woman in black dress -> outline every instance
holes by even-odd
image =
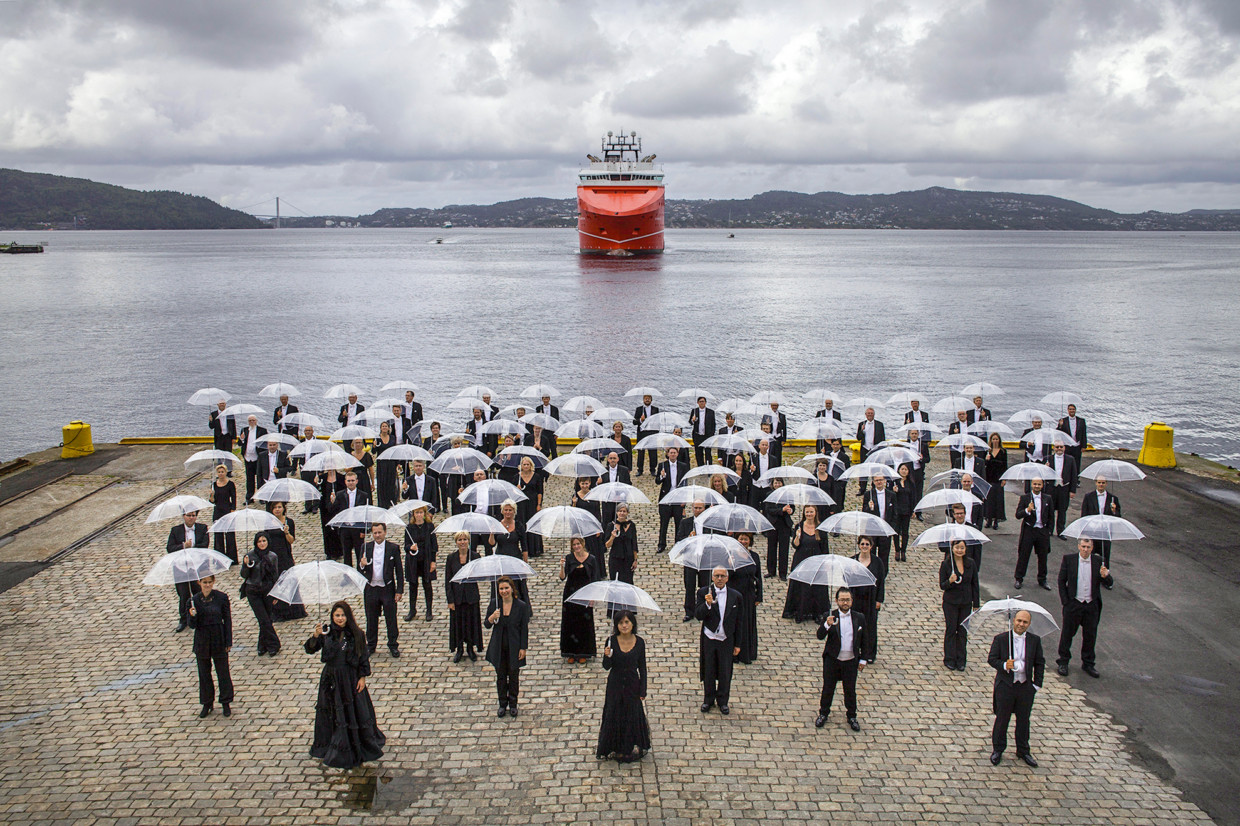
[[[292,552],[296,532],[294,520],[286,516],[286,502],[269,502],[266,509],[281,522],[282,527],[266,531],[270,549],[277,557],[280,574],[294,566],[295,562]],[[273,621],[280,622],[305,618],[307,614],[303,605],[286,603],[278,600],[274,602]]]
[[[214,589],[215,576],[208,576],[199,580],[200,592],[192,595],[189,606],[188,625],[194,629],[193,652],[197,660],[199,683],[199,698],[202,708],[199,717],[204,719],[212,710],[216,694],[211,672],[213,664],[219,684],[219,697],[225,717],[231,716],[230,704],[235,696],[229,669],[228,654],[232,644],[232,623],[229,599],[223,591]]]
[[[255,534],[253,549],[242,558],[240,574],[243,580],[242,594],[249,604],[258,624],[257,655],[267,654],[274,657],[278,654],[281,643],[274,629],[272,614],[272,600],[267,596],[279,577],[279,564],[277,556],[270,550],[267,536],[262,532]]]
[[[528,498],[519,502],[517,518],[526,525],[541,508],[544,488],[544,474],[537,470],[529,457],[523,457],[520,462],[518,475],[514,484]],[[539,534],[527,535],[526,542],[527,551],[531,557],[540,557],[543,552],[543,541]]]
[[[731,468],[738,474],[739,479],[735,480],[729,479],[728,483],[732,491],[732,501],[736,503],[753,506],[753,493],[754,489],[752,477],[746,454],[742,452],[732,455]]]
[[[452,581],[453,576],[468,562],[478,558],[477,553],[470,548],[471,535],[463,530],[454,535],[455,551],[448,554],[445,565],[445,592],[449,610],[449,643],[454,663],[460,662],[466,650],[471,661],[477,661],[476,649],[482,649],[482,630],[478,587],[476,583],[457,583]]]
[[[328,526],[328,522],[334,514],[332,508],[328,506],[334,493],[338,493],[345,490],[344,475],[334,470],[327,470],[318,476],[318,486],[321,506],[319,511],[325,556],[330,560],[340,560],[343,554],[339,533],[336,528]]]
[[[830,597],[826,586],[813,586],[792,579],[789,583],[782,616],[786,619],[793,619],[798,623],[816,619],[827,611]],[[802,520],[796,527],[792,542],[795,551],[792,563],[792,569],[809,557],[828,552],[826,535],[818,531],[818,518],[816,505],[805,505],[802,510]]]
[[[515,500],[507,499],[500,505],[500,522],[507,534],[493,534],[489,536],[488,545],[492,548],[491,553],[508,556],[519,559],[528,564],[529,556],[527,543],[529,535],[524,524],[517,517],[517,506]],[[516,598],[522,601],[532,609],[525,580],[521,579],[515,581],[514,585]]]
[[[358,481],[358,489],[373,497],[375,471],[374,470],[375,461],[373,456],[366,451],[365,440],[358,438],[353,440],[351,444],[350,455],[361,463],[361,467],[354,468]]]
[[[816,461],[814,475],[807,483],[818,488],[831,497],[835,504],[824,508],[824,512],[828,515],[839,511],[839,502],[835,500],[835,481],[830,474],[830,461],[824,458]]]
[[[562,596],[562,613],[560,635],[560,650],[567,663],[584,663],[597,654],[593,612],[592,607],[566,602],[567,598],[575,592],[590,583],[604,578],[596,558],[587,551],[585,540],[581,537],[573,537],[570,541],[571,550],[561,562],[559,576],[565,583]]]
[[[912,469],[910,463],[903,463],[898,466],[898,478],[892,482],[891,487],[896,536],[895,537],[895,561],[906,561],[906,554],[909,538],[909,531],[913,510],[916,504],[915,495],[915,483],[911,475]],[[854,593],[854,604],[857,599]]]
[[[734,493],[729,487],[727,478],[723,474],[717,473],[712,475],[709,481],[709,488],[719,494],[726,502],[731,503],[735,502]]]
[[[614,577],[621,581],[632,584],[638,550],[636,525],[629,518],[629,508],[627,503],[617,503],[616,508],[616,519],[605,527],[604,533],[609,565]]]
[[[792,532],[794,509],[791,505],[763,502],[761,508],[763,514],[774,526],[776,530],[768,531],[766,573],[768,578],[774,578],[778,567],[778,575],[781,581],[786,581],[789,568],[789,543]],[[754,486],[755,496],[765,498],[783,486],[783,480],[775,477],[771,482],[769,492],[758,486]]]
[[[323,625],[316,623],[312,635],[303,645],[309,655],[320,651],[323,668],[320,677],[315,710],[314,739],[309,753],[331,767],[348,769],[382,757],[386,738],[378,728],[373,705],[366,684],[371,672],[365,635],[356,622],[348,603],[341,601],[333,604],[326,632]]]
[[[405,530],[404,543],[406,557],[405,562],[405,573],[409,583],[409,608],[405,620],[411,622],[417,615],[417,605],[418,599],[417,586],[420,581],[424,592],[426,610],[424,619],[429,622],[432,618],[432,605],[433,583],[436,572],[436,561],[438,549],[437,538],[428,508],[424,506],[413,511],[410,516],[410,521]]]
[[[577,488],[572,497],[570,505],[585,510],[590,513],[603,525],[601,506],[601,502],[591,501],[585,498],[590,491],[594,480],[590,477],[578,477],[577,482]],[[596,559],[603,579],[608,578],[607,567],[605,560],[606,548],[604,542],[604,536],[600,533],[585,538],[585,542],[588,553]]]
[[[967,546],[964,540],[957,540],[951,543],[951,555],[941,562],[939,580],[943,593],[942,604],[945,621],[944,652],[944,666],[950,670],[965,671],[967,656],[967,632],[962,623],[969,615],[977,572],[973,562],[967,555]]]
[[[625,609],[616,613],[613,622],[613,634],[606,643],[602,664],[609,675],[596,755],[599,760],[614,756],[619,763],[639,761],[651,748],[650,730],[643,705],[647,690],[647,671],[644,639],[636,635],[637,626],[635,615]]]
[[[372,445],[372,462],[375,469],[377,500],[378,507],[388,508],[399,501],[398,479],[397,474],[399,462],[388,461],[378,464],[377,459],[382,453],[396,444],[389,421],[380,422],[379,436]]]
[[[612,423],[612,433],[609,437],[617,446],[616,451],[619,455],[620,464],[632,471],[632,442],[631,438],[624,434],[624,423],[618,420]]]
[[[995,432],[989,436],[989,447],[984,459],[984,465],[986,481],[991,485],[985,500],[984,511],[985,527],[993,529],[1001,522],[1006,521],[1004,490],[1001,478],[1008,467],[1008,457],[999,433]]]
[[[215,479],[210,489],[209,500],[214,505],[212,517],[213,521],[217,520],[236,509],[236,487],[228,477],[228,469],[223,463],[215,466]],[[235,533],[216,533],[213,548],[218,552],[225,554],[234,563],[238,562],[236,538]]]
[[[486,653],[486,660],[496,668],[498,704],[498,717],[518,717],[519,681],[519,669],[525,665],[528,643],[528,631],[531,614],[529,606],[523,601],[515,597],[514,581],[509,576],[501,576],[495,587],[500,603],[493,600],[489,606],[485,626],[493,629]]]
[[[760,557],[752,548],[754,536],[749,533],[741,533],[735,537],[744,547],[753,561],[753,565],[739,568],[732,572],[729,584],[741,593],[743,598],[740,624],[744,627],[740,637],[743,641],[740,653],[735,659],[745,664],[749,664],[755,661],[758,653],[757,608],[763,601],[763,582]]]
[[[857,540],[858,553],[851,557],[864,565],[877,580],[874,586],[852,586],[853,609],[865,615],[865,638],[862,642],[862,656],[872,663],[877,657],[877,621],[885,599],[885,578],[887,574],[887,567],[875,552],[875,542],[870,536],[859,536]]]

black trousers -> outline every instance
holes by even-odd
[[[258,460],[252,461],[245,461],[246,479],[246,502],[250,503],[257,488]]]
[[[969,604],[951,604],[945,602],[942,606],[945,623],[945,630],[943,650],[944,664],[950,667],[964,667],[967,662],[967,632],[962,624],[971,612]]]
[[[355,554],[357,562],[361,562],[365,539],[365,531],[355,528],[337,528],[343,559],[343,564],[353,567],[355,566],[354,558]]]
[[[1067,516],[1072,499],[1067,487],[1057,485],[1052,493],[1052,502],[1055,515],[1055,525],[1053,533],[1058,536],[1065,530],[1067,522]]]
[[[659,511],[660,523],[658,551],[666,550],[667,546],[667,536],[669,523],[671,524],[674,538],[676,528],[683,514],[683,506],[677,505],[659,505]]]
[[[657,465],[657,450],[634,450],[636,457],[636,472],[639,474],[643,473],[643,462],[648,461],[650,472],[653,474]],[[645,431],[638,431],[638,441],[645,437],[653,434],[653,432]]]
[[[175,586],[179,600],[179,617],[181,623],[188,623],[189,616],[188,611],[191,595],[201,593],[201,589],[197,580],[186,583],[176,583]]]
[[[221,703],[227,704],[232,702],[234,697],[234,689],[230,674],[227,652],[218,656],[198,655],[197,659],[199,683],[199,701],[204,706],[213,706],[216,698],[216,690],[211,673],[213,663],[219,684],[219,699]]]
[[[1042,531],[1037,531],[1025,528],[1021,533],[1018,544],[1018,555],[1015,578],[1024,579],[1027,571],[1031,552],[1036,552],[1037,560],[1037,577],[1039,584],[1047,581],[1047,561],[1050,548],[1049,535]]]
[[[876,553],[883,562],[885,567],[889,568],[889,561],[892,544],[892,536],[879,536],[875,538],[875,547]]]
[[[613,578],[629,584],[633,584],[633,577],[632,562],[628,560],[623,560],[613,557],[609,557],[609,563]]]
[[[1032,684],[1027,680],[1022,683],[1014,683],[1010,685],[1003,681],[998,682],[994,689],[994,708],[996,716],[992,732],[992,750],[1000,754],[1007,748],[1007,732],[1013,713],[1017,719],[1015,733],[1017,755],[1030,754],[1030,720],[1035,694]]]
[[[1087,603],[1082,603],[1074,599],[1063,606],[1063,627],[1060,633],[1060,638],[1057,663],[1067,665],[1071,659],[1072,644],[1078,628],[1082,632],[1081,661],[1083,666],[1093,666],[1095,662],[1095,647],[1101,612],[1101,603],[1096,598]]]
[[[787,532],[777,528],[775,532],[768,534],[766,564],[768,577],[775,577],[778,570],[778,575],[781,580],[787,579],[789,565],[790,537]]]
[[[499,707],[511,707],[515,708],[518,704],[519,692],[519,668],[508,669],[508,656],[502,656],[500,664],[496,668],[496,680],[498,703]]]
[[[712,640],[702,635],[702,642],[704,703],[724,705],[729,704],[733,665],[733,642],[729,640],[721,641]]]
[[[1103,560],[1103,565],[1109,568],[1112,542],[1108,540],[1094,540],[1095,551],[1100,554]]]
[[[972,603],[975,609],[980,607],[980,574],[982,562],[983,547],[979,542],[978,544],[966,544],[966,558],[971,559],[974,563],[975,570],[977,574],[973,581],[972,590]]]
[[[710,463],[712,452],[710,448],[699,446],[700,442],[704,441],[714,434],[699,435],[695,430],[692,438],[695,454],[695,466],[698,467]]]
[[[214,540],[214,550],[225,555],[234,563],[238,562],[236,537],[235,533],[216,533]]]
[[[859,669],[859,661],[856,657],[843,661],[824,655],[823,662],[823,686],[820,699],[820,713],[825,715],[830,713],[837,683],[843,682],[845,707],[848,718],[855,718],[857,714],[856,683]]]
[[[271,614],[271,601],[267,596],[248,595],[247,600],[259,626],[257,649],[258,653],[266,653],[275,654],[280,650],[281,643],[275,630]]]
[[[683,568],[683,579],[685,592],[684,603],[684,611],[686,615],[693,616],[696,606],[696,590],[710,581],[710,571],[701,571],[688,567]]]
[[[377,641],[379,614],[383,614],[386,622],[387,642],[389,649],[398,648],[398,635],[397,610],[394,585],[379,587],[367,584],[364,593],[364,604],[367,626],[366,630],[368,643],[372,651],[377,647]]]
[[[406,563],[405,568],[409,584],[409,610],[416,614],[418,599],[418,582],[420,581],[423,588],[426,612],[429,616],[432,607],[433,581],[429,565],[429,559],[425,565],[419,565],[420,560],[416,557],[406,555]]]
[[[896,551],[900,554],[905,554],[908,544],[911,519],[912,514],[899,514],[894,517],[895,523],[893,526],[896,531],[894,539]]]

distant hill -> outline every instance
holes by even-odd
[[[166,191],[144,192],[82,179],[0,168],[0,230],[30,230],[71,228],[108,230],[151,229],[253,229],[267,227],[265,223],[247,213],[227,208],[204,197]]]
[[[728,228],[947,229],[1210,231],[1240,231],[1240,210],[1194,210],[1183,213],[1146,212],[1138,214],[1119,213],[1052,196],[968,191],[934,187],[925,190],[873,195],[849,195],[837,192],[801,193],[772,190],[747,199],[725,200],[667,200],[666,219],[667,227]],[[449,221],[455,226],[492,227],[575,227],[577,206],[575,199],[528,198],[487,205],[452,205],[437,209],[387,208],[363,216],[327,216],[285,219],[286,227],[324,227],[328,221],[366,227],[438,227]]]

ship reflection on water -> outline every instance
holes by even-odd
[[[656,254],[650,255],[616,256],[592,254],[578,254],[578,270],[581,275],[596,277],[603,280],[624,280],[625,276],[652,273],[661,273],[664,255]]]

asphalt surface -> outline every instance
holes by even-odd
[[[1080,635],[1076,638],[1069,682],[1087,693],[1089,700],[1129,729],[1134,756],[1176,786],[1220,824],[1240,824],[1240,736],[1240,693],[1235,672],[1240,651],[1240,546],[1235,530],[1240,523],[1240,486],[1180,471],[1146,469],[1149,479],[1109,487],[1119,497],[1124,515],[1144,532],[1145,540],[1113,544],[1111,572],[1117,583],[1104,597],[1097,649],[1098,680],[1079,671]],[[1008,494],[1008,520],[999,531],[993,531],[982,562],[982,585],[992,598],[1011,595],[1033,600],[1061,618],[1058,595],[1037,588],[1033,560],[1022,591],[1014,591],[1017,525],[1011,518],[1015,497]],[[1064,554],[1075,552],[1075,541],[1053,539],[1049,568],[1052,587]],[[1064,680],[1053,671],[1058,636],[1047,641],[1047,680]],[[1093,489],[1091,480],[1083,479],[1069,518],[1079,515],[1081,496]]]

